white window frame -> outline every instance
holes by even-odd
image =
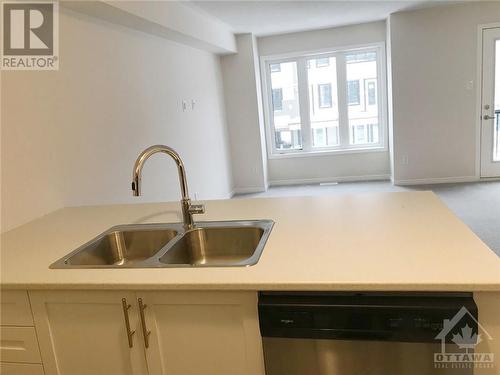
[[[332,49],[311,51],[289,54],[279,55],[261,56],[260,61],[263,101],[265,120],[265,129],[268,159],[274,159],[296,157],[319,156],[331,154],[340,154],[388,151],[387,106],[386,50],[384,42],[362,45],[358,45]],[[377,94],[380,131],[378,144],[349,145],[348,109],[347,102],[347,85],[344,53],[357,51],[375,51],[377,55]],[[336,67],[342,71],[337,73],[337,77],[344,78],[337,81],[337,95],[339,103],[339,132],[340,144],[336,146],[330,146],[318,148],[312,148],[312,135],[309,116],[309,94],[307,78],[307,59],[334,57],[336,61]],[[270,64],[283,63],[296,61],[301,122],[302,150],[278,150],[275,146],[273,117]],[[332,86],[332,92],[336,89]]]

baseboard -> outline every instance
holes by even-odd
[[[243,188],[234,188],[232,192],[232,196],[236,195],[237,194],[244,194],[257,193],[266,191],[267,190],[263,187],[245,187]]]
[[[460,177],[450,177],[436,178],[416,179],[394,180],[394,185],[417,185],[438,184],[455,183],[472,182],[479,181],[479,178],[476,176],[462,176]]]
[[[500,181],[500,177],[482,177],[478,180],[486,182],[491,181]]]
[[[390,180],[391,177],[388,173],[383,175],[376,175],[354,176],[349,176],[326,178],[320,178],[298,179],[273,180],[269,181],[269,186],[277,186],[296,185],[317,184],[321,183],[342,182],[372,181]]]

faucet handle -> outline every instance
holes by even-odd
[[[189,205],[188,212],[191,214],[201,214],[205,213],[205,209],[204,205],[200,204],[196,204],[194,205]]]

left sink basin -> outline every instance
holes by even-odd
[[[119,268],[138,267],[142,263],[146,263],[148,259],[159,253],[169,242],[175,238],[182,229],[182,225],[172,224],[143,224],[139,225],[125,225],[113,227],[100,235],[54,263],[49,268]]]

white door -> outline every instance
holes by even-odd
[[[146,355],[150,375],[264,375],[262,344],[258,325],[257,300],[256,293],[208,292],[182,292],[157,291],[153,292],[138,292],[139,303],[143,305],[144,321],[144,337],[148,337]]]
[[[482,118],[481,135],[481,177],[495,177],[500,176],[500,28],[483,29],[482,42],[482,93],[481,114]]]
[[[130,292],[84,291],[31,291],[30,298],[43,362],[46,375],[146,375],[147,371],[142,334],[135,294]],[[123,298],[126,306],[130,305],[129,309],[124,309]],[[129,340],[130,331],[136,331]]]

